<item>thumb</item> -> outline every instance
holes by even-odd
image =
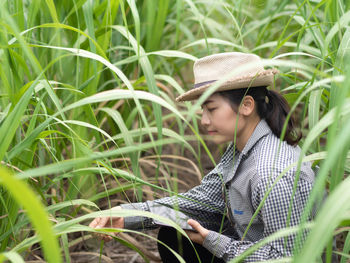
[[[203,227],[202,227],[198,221],[191,219],[190,219],[186,222],[198,232],[202,234],[203,232],[203,231],[207,230]]]
[[[209,233],[209,230],[208,230],[202,226],[201,225],[198,221],[191,219],[190,218],[187,222],[190,226],[194,228],[203,238],[206,238]]]

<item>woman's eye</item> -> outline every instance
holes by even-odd
[[[218,108],[214,107],[212,108],[211,108],[206,109],[210,112],[214,111],[214,110]]]

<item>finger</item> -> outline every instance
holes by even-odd
[[[201,234],[204,238],[208,235],[209,231],[210,230],[208,230],[202,226],[201,225],[198,221],[191,219],[190,219],[187,221],[190,226],[191,226]]]
[[[89,227],[93,228],[97,228],[96,227],[99,223],[101,219],[101,217],[98,217],[94,219],[94,221],[93,219],[89,225]]]
[[[113,238],[111,236],[107,235],[103,235],[102,239],[106,242],[108,242],[112,240]]]
[[[107,234],[101,233],[95,233],[97,232],[93,233],[93,234],[97,239],[102,240],[108,242],[112,240],[113,239],[112,235],[113,237],[114,233]]]
[[[95,227],[96,228],[102,228],[106,227],[109,221],[110,221],[110,217],[104,217],[100,218],[100,219],[98,223]]]
[[[201,232],[201,231],[203,228],[198,221],[191,219],[190,218],[187,222],[190,226],[199,232]]]

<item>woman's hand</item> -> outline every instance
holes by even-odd
[[[188,219],[187,223],[194,228],[197,232],[191,231],[185,231],[186,233],[192,241],[201,245],[202,245],[209,232],[210,231],[200,225],[200,223],[192,219]]]
[[[97,217],[99,218],[95,218],[89,225],[89,227],[97,229],[102,228],[124,228],[124,218],[122,217]],[[113,239],[110,235],[104,234],[95,234],[97,233],[93,234],[98,238],[107,242],[111,241]],[[112,210],[119,210],[122,208],[119,206],[112,208]]]

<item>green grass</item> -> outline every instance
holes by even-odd
[[[302,222],[300,226],[310,228],[310,233],[301,250],[286,262],[317,262],[325,250],[327,262],[331,262],[333,238],[342,236],[344,243],[338,253],[343,263],[348,260],[350,247],[348,178],[349,170],[350,75],[349,68],[350,10],[348,1],[277,1],[267,0],[238,1],[162,0],[138,1],[101,0],[97,1],[77,0],[0,1],[0,157],[2,162],[11,172],[0,168],[0,240],[1,256],[15,262],[26,261],[34,244],[38,243],[47,262],[69,261],[69,244],[74,242],[72,233],[79,231],[93,231],[85,226],[91,208],[104,202],[106,209],[114,198],[128,203],[132,190],[135,202],[161,194],[177,194],[178,178],[184,171],[179,164],[184,155],[188,163],[192,160],[198,165],[195,175],[204,170],[199,159],[210,152],[200,136],[198,110],[201,102],[214,91],[215,86],[196,103],[176,103],[174,98],[192,85],[192,64],[196,58],[219,52],[232,51],[253,52],[265,58],[265,67],[277,67],[281,73],[277,83],[300,121],[304,137],[300,144],[303,153],[297,167],[303,158],[313,160],[320,168],[304,219],[315,202],[319,201],[325,190],[329,192],[329,198],[312,224]],[[238,261],[271,239],[302,231],[295,228],[286,228],[257,244],[235,261]],[[27,195],[33,197],[35,204],[29,205]],[[49,231],[51,235],[42,236],[43,231]],[[22,195],[18,195],[19,186],[23,188]],[[58,248],[58,241],[65,245]],[[137,250],[132,244],[123,242]],[[55,219],[49,224],[48,218]]]

